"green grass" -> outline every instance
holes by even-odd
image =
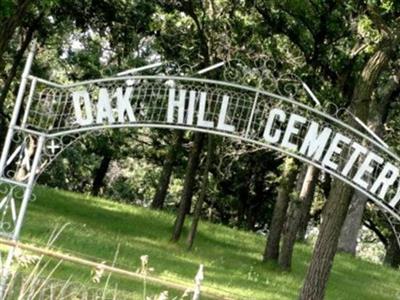
[[[187,252],[185,246],[186,230],[181,243],[175,244],[169,242],[174,215],[91,197],[85,195],[39,187],[35,191],[38,199],[30,205],[22,234],[22,241],[43,245],[56,225],[69,224],[56,243],[56,247],[66,252],[101,261],[112,261],[117,245],[121,244],[117,266],[134,271],[140,267],[140,256],[146,254],[150,256],[150,266],[155,268],[154,274],[163,278],[191,285],[200,263],[205,264],[205,276],[204,285],[220,292],[225,292],[236,299],[296,299],[313,249],[306,245],[296,245],[292,273],[281,272],[274,264],[261,264],[261,255],[266,239],[259,235],[204,222],[200,224],[199,231],[193,251]],[[400,299],[400,272],[344,255],[337,255],[328,286],[326,299],[358,299],[362,300],[373,299]],[[65,263],[56,273],[56,277],[67,278],[72,275],[75,280],[88,282],[90,278],[90,270]],[[132,291],[138,296],[133,299],[140,299],[141,283],[121,278],[114,278],[120,288]],[[151,287],[151,292],[163,291],[164,287]]]

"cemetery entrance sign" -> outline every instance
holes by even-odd
[[[143,77],[136,77],[137,84],[127,85],[123,82],[109,88],[99,86],[98,91],[91,93],[85,88],[73,91],[67,97],[72,98],[73,110],[72,124],[76,124],[82,130],[98,127],[127,126],[164,124],[174,127],[192,127],[227,135],[231,135],[241,138],[257,140],[257,143],[264,143],[268,146],[272,145],[290,151],[339,176],[367,192],[376,199],[387,200],[390,207],[395,208],[400,199],[400,181],[395,184],[399,177],[399,168],[384,154],[378,155],[380,149],[370,150],[352,137],[352,133],[346,135],[332,129],[332,125],[309,118],[309,112],[305,111],[303,115],[293,112],[285,107],[281,108],[283,99],[261,111],[254,100],[255,110],[251,111],[251,100],[265,96],[274,97],[260,91],[258,95],[250,97],[246,93],[233,95],[219,87],[195,88],[191,89],[191,79],[173,78],[175,85],[171,87],[159,85],[160,78],[144,78],[149,82],[143,86]],[[145,89],[146,98],[133,92],[143,88]],[[145,118],[149,111],[159,113],[156,117]],[[215,81],[202,83],[218,85]],[[268,102],[274,102],[271,98]]]
[[[295,100],[293,95],[283,96],[260,89],[229,82],[190,77],[164,75],[148,76],[122,76],[62,85],[29,75],[34,54],[32,50],[28,57],[0,160],[0,208],[2,215],[0,222],[0,234],[18,241],[25,213],[32,194],[34,183],[46,167],[69,146],[86,133],[105,129],[135,127],[164,128],[199,131],[234,138],[273,149],[317,167],[365,194],[376,207],[384,212],[392,223],[400,222],[400,160],[388,147],[372,134],[362,132],[334,116]],[[4,265],[0,288],[4,287],[15,250],[11,249]]]

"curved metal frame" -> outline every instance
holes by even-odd
[[[61,85],[44,80],[30,75],[29,79],[36,83],[43,83],[48,86],[63,90],[73,88],[84,87],[92,85],[114,83],[119,82],[123,83],[129,80],[142,81],[160,81],[164,82],[171,81],[182,83],[184,88],[186,83],[195,83],[203,85],[211,85],[216,88],[220,87],[231,88],[240,91],[250,92],[254,94],[254,99],[262,97],[269,97],[274,100],[281,101],[282,105],[286,105],[300,109],[311,115],[327,121],[332,125],[340,129],[346,130],[352,135],[358,138],[360,143],[365,143],[383,153],[391,160],[400,166],[400,160],[397,155],[392,152],[374,139],[331,115],[289,98],[255,88],[250,87],[237,84],[199,78],[171,76],[133,76],[115,77],[92,80],[66,85]],[[177,124],[142,122],[139,121],[134,123],[106,124],[93,124],[86,126],[79,126],[75,128],[51,129],[47,131],[31,129],[24,127],[15,127],[24,132],[37,135],[42,135],[49,139],[53,139],[67,135],[75,134],[104,129],[138,127],[159,128],[191,130],[204,132],[242,140],[251,143],[267,147],[281,152],[313,165],[343,181],[364,194],[372,200],[378,206],[388,212],[396,219],[400,220],[399,214],[380,199],[366,190],[361,188],[349,179],[317,162],[281,147],[269,143],[257,141],[246,134],[232,133],[194,126],[181,125]],[[248,121],[248,126],[251,126],[252,119],[256,102],[253,101],[251,114]]]

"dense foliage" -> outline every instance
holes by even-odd
[[[33,68],[34,74],[54,81],[69,82],[114,75],[120,71],[160,61],[173,61],[178,64],[191,66],[191,70],[198,70],[217,62],[239,60],[243,62],[242,68],[249,68],[253,76],[236,79],[240,83],[274,91],[269,78],[291,73],[308,84],[328,111],[334,105],[347,108],[388,142],[393,150],[399,151],[399,75],[400,2],[392,0],[348,1],[280,1],[170,0],[94,1],[88,0],[4,1],[0,3],[0,139],[2,143],[16,93],[24,56],[30,42],[36,37],[39,45]],[[274,246],[279,248],[281,232],[303,239],[308,225],[319,226],[322,209],[327,200],[342,195],[335,209],[328,203],[328,209],[338,211],[337,221],[331,224],[340,231],[351,199],[357,198],[352,190],[346,189],[326,174],[315,172],[305,181],[307,167],[294,162],[293,170],[284,170],[287,160],[276,152],[220,137],[214,139],[212,149],[203,134],[189,132],[181,133],[165,130],[137,129],[101,132],[97,135],[86,135],[64,153],[40,179],[40,183],[60,188],[110,197],[117,201],[177,211],[173,240],[178,240],[185,215],[196,211],[196,202],[201,199],[198,215],[218,223],[254,231],[278,233]],[[355,237],[347,238],[357,243],[357,235],[362,223],[375,233],[387,250],[386,262],[397,268],[400,263],[400,251],[393,232],[381,214],[364,200],[353,203],[361,213],[358,218],[349,214],[350,224],[359,223]],[[304,213],[296,215],[298,199],[309,199],[309,205],[302,208]],[[207,77],[222,79],[222,71],[214,70]],[[284,225],[286,213],[298,221]],[[285,182],[285,174],[293,174],[293,185]],[[343,251],[354,252],[356,247],[350,246],[344,242]],[[304,196],[301,191],[305,183],[311,186]],[[280,260],[280,264],[290,267],[290,262]],[[338,115],[352,124],[347,115]],[[271,258],[267,248],[263,258]],[[308,102],[307,98],[300,96],[299,101]],[[322,237],[316,248],[323,247]],[[282,217],[276,217],[280,207]],[[213,159],[207,164],[209,154]]]

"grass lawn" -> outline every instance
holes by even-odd
[[[112,262],[118,243],[120,247],[117,266],[133,271],[139,268],[141,255],[147,254],[155,275],[177,282],[191,285],[200,263],[205,265],[205,276],[204,285],[211,290],[226,294],[235,299],[296,299],[313,249],[306,245],[296,245],[292,273],[280,272],[273,264],[261,264],[261,257],[266,239],[259,235],[204,222],[200,224],[199,231],[193,251],[187,252],[185,246],[186,230],[181,242],[177,244],[169,242],[174,215],[143,208],[121,204],[80,194],[38,187],[35,192],[38,197],[29,207],[26,220],[22,233],[22,241],[39,245],[44,245],[56,225],[69,223],[54,246],[60,250],[98,261]],[[373,300],[400,299],[400,272],[344,255],[337,255],[328,286],[326,299]],[[72,275],[74,281],[90,282],[91,270],[64,263],[56,272],[55,276],[65,279]],[[141,299],[142,283],[115,277],[113,283],[118,282],[119,288],[130,291],[137,296],[132,299]],[[162,287],[150,287],[150,294],[166,289]]]

